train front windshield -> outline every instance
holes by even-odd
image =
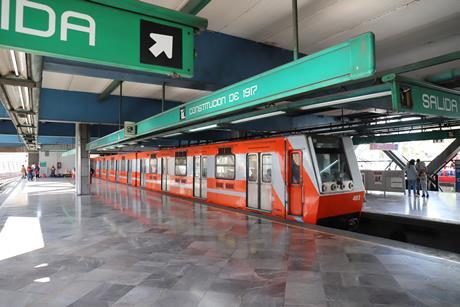
[[[345,153],[341,138],[318,137],[312,139],[314,146],[320,175],[322,183],[330,183],[332,182],[340,184],[347,181],[351,181],[352,179]]]

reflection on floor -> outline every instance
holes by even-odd
[[[181,199],[119,185],[97,181],[93,186],[93,196],[77,198],[62,187],[69,183],[62,181],[43,180],[44,193],[39,193],[37,184],[28,184],[20,191],[11,195],[0,208],[0,227],[5,231],[5,222],[12,217],[39,218],[45,247],[0,261],[0,306],[7,306],[193,306],[409,306],[457,306],[460,299],[460,263],[384,245],[357,240],[350,237],[291,226],[206,206]],[[52,186],[61,191],[53,192]]]
[[[460,196],[458,193],[440,192],[430,192],[430,197],[428,198],[410,196],[399,193],[387,193],[385,197],[382,193],[371,192],[366,195],[366,202],[364,206],[364,211],[368,212],[386,214],[392,214],[415,217],[415,218],[452,222],[460,224]]]

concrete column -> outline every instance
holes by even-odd
[[[75,143],[76,149],[75,155],[76,175],[75,179],[76,195],[90,195],[90,177],[89,168],[90,164],[89,153],[86,149],[86,145],[90,140],[90,128],[88,124],[76,123],[76,139],[75,137],[76,145]]]

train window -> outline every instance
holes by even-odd
[[[150,173],[154,174],[158,173],[157,172],[158,161],[155,155],[151,155],[150,158],[150,163],[149,161],[150,169]]]
[[[341,139],[337,138],[317,137],[319,138],[313,138],[313,142],[316,154],[320,174],[322,182],[341,182],[347,180],[351,180],[351,175],[344,149],[343,144]]]
[[[202,178],[207,178],[207,157],[202,157]]]
[[[120,164],[120,171],[125,172],[126,172],[126,166],[125,157],[122,157]]]
[[[257,182],[258,172],[258,163],[257,154],[252,154],[248,155],[248,181],[255,182]]]
[[[235,156],[233,155],[217,155],[216,158],[216,178],[219,179],[227,179],[234,180],[235,178]]]
[[[187,158],[185,157],[176,157],[175,160],[175,175],[178,176],[186,176],[187,174]]]
[[[262,157],[262,182],[267,183],[271,183],[272,179],[272,158],[271,154],[263,154]]]
[[[301,182],[300,168],[301,164],[301,157],[300,153],[296,152],[295,152],[291,154],[291,163],[290,168],[291,168],[290,172],[291,178],[291,183],[294,184],[300,184]]]

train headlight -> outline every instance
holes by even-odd
[[[350,182],[348,186],[350,190],[353,189],[354,185],[353,186],[353,182]]]
[[[331,190],[334,191],[337,189],[337,185],[336,184],[332,184],[331,186]]]
[[[322,191],[325,192],[327,191],[327,186],[328,185],[324,184],[322,186]]]
[[[341,184],[340,187],[342,190],[346,188],[346,185],[345,184]]]

